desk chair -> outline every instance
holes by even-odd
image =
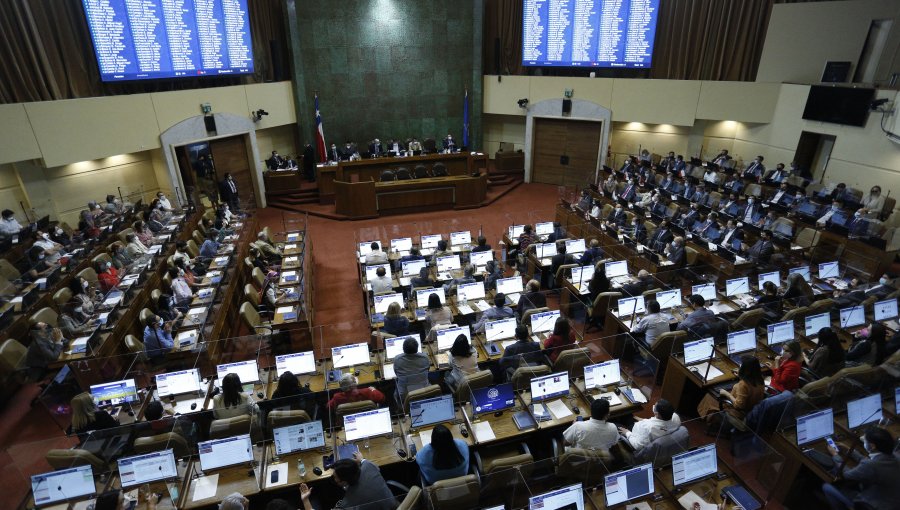
[[[611,472],[610,468],[615,460],[609,450],[595,450],[570,447],[566,448],[557,439],[552,442],[553,448],[553,459],[555,459],[555,473],[557,477],[571,483],[581,483],[587,489],[598,487],[604,483],[604,477]]]
[[[128,353],[134,354],[139,356],[140,361],[144,361],[146,358],[146,353],[145,346],[136,336],[131,334],[127,334],[124,338],[124,342],[126,349]]]
[[[345,415],[358,413],[373,410],[377,408],[377,405],[372,400],[361,400],[361,401],[339,404],[335,410],[335,414],[338,418],[342,419]]]
[[[479,477],[477,473],[438,481],[424,489],[430,508],[434,510],[457,510],[478,508],[481,486]]]
[[[98,276],[95,270],[91,267],[87,267],[75,275],[84,279],[93,284],[97,284],[98,280]]]
[[[53,300],[59,309],[61,309],[72,299],[73,295],[71,290],[67,287],[62,287],[53,294]]]
[[[154,313],[153,311],[147,308],[144,308],[140,311],[139,316],[141,324],[142,325],[146,325],[148,320]]]
[[[687,451],[690,443],[690,436],[686,427],[682,425],[674,432],[665,436],[659,437],[640,449],[634,451],[632,457],[634,465],[652,462],[655,469],[671,465],[672,456]]]
[[[249,413],[241,416],[213,420],[210,425],[209,434],[210,439],[218,439],[225,438],[248,433],[251,429],[251,417]]]
[[[457,402],[469,402],[472,396],[473,390],[490,386],[493,384],[493,373],[489,370],[482,370],[475,373],[466,375],[461,382],[459,380],[458,387],[453,391]]]
[[[387,182],[394,181],[396,178],[394,171],[388,169],[383,171],[382,171],[380,175],[380,181],[383,182]]]
[[[134,233],[134,232],[133,228],[126,228],[118,233],[118,237],[121,242],[123,243],[127,243],[126,239],[128,235]]]
[[[531,380],[536,377],[540,377],[545,375],[549,375],[551,371],[549,367],[545,365],[539,365],[535,366],[522,366],[516,369],[510,378],[510,381],[516,391],[523,391],[529,389]]]
[[[756,328],[760,321],[765,316],[765,310],[762,308],[757,308],[743,312],[731,325],[731,329],[735,331],[745,329]]]
[[[817,246],[821,235],[820,231],[810,227],[803,227],[797,234],[794,240],[794,243],[802,248],[805,256],[809,257],[813,248]]]
[[[32,326],[40,322],[44,322],[53,327],[58,327],[58,315],[56,311],[49,307],[43,307],[29,317],[29,326]]]
[[[802,318],[811,313],[810,312],[809,308],[801,306],[802,307],[797,307],[786,312],[781,319],[780,322],[784,322],[789,320],[793,320],[796,318]]]
[[[541,307],[539,308],[533,308],[525,311],[522,316],[520,323],[530,326],[530,318],[533,314],[545,312],[549,311],[549,307]]]
[[[587,313],[588,322],[588,326],[585,331],[586,332],[592,328],[601,328],[604,326],[606,314],[612,302],[615,302],[622,297],[622,292],[602,292],[597,295]]]
[[[259,293],[251,283],[246,283],[243,289],[245,301],[248,302],[256,309],[260,316],[269,316],[274,312],[270,310],[260,302]]]
[[[828,377],[816,379],[813,373],[803,369],[800,379],[800,388],[797,394],[799,398],[815,406],[824,404],[831,401],[831,397],[829,387],[833,379]]]
[[[172,278],[167,272],[163,275],[162,279],[163,287],[171,292],[172,288]]]
[[[101,263],[110,262],[113,260],[108,253],[101,253],[92,258],[92,267],[99,267]]]
[[[829,386],[829,392],[832,397],[832,402],[852,399],[862,394],[867,394],[880,391],[884,383],[889,380],[887,374],[881,366],[862,365],[844,368],[831,377],[831,382]]]
[[[257,288],[263,288],[265,284],[266,276],[259,267],[255,267],[251,273],[252,279],[254,283]]]
[[[812,302],[808,307],[808,314],[813,315],[823,313],[829,310],[834,307],[834,300],[830,298],[824,299]]]
[[[563,264],[558,267],[555,275],[554,276],[554,288],[558,289],[564,286],[563,280],[565,279],[566,271],[573,269],[571,268],[579,267],[579,263],[573,263],[569,264]]]
[[[752,195],[758,198],[761,196],[762,190],[761,186],[756,183],[749,183],[744,190],[744,195],[748,196]]]
[[[186,249],[189,256],[193,259],[199,256],[199,246],[194,239],[189,239],[186,243]]]
[[[409,180],[413,178],[408,168],[404,167],[401,167],[396,170],[395,176],[396,180]]]
[[[657,360],[668,360],[676,345],[683,345],[689,334],[685,331],[670,331],[659,335],[649,347],[651,353]],[[657,375],[657,384],[661,384],[668,363],[660,363]]]
[[[583,375],[584,366],[591,364],[590,350],[586,347],[563,350],[559,353],[556,360],[553,364],[553,373],[566,371],[571,379]]]
[[[432,384],[424,387],[409,391],[404,399],[400,402],[404,413],[408,415],[410,414],[409,407],[410,402],[430,398],[442,396],[442,391],[440,385]]]
[[[276,428],[311,422],[311,418],[305,410],[276,410],[269,411],[267,418],[267,424],[270,431]]]
[[[159,289],[153,289],[151,292],[151,302],[155,304],[158,300],[161,295],[162,295],[162,291]]]
[[[27,352],[27,348],[15,339],[9,338],[0,345],[0,373],[5,377],[17,375],[24,376],[24,369],[23,365]]]
[[[418,486],[411,486],[406,495],[397,508],[397,510],[411,510],[421,507],[422,491]]]
[[[436,141],[432,138],[427,138],[422,142],[424,153],[436,153]]]
[[[191,448],[185,438],[178,434],[173,432],[168,432],[148,437],[142,437],[134,439],[133,449],[136,454],[143,454],[156,452],[170,449],[174,449],[174,454],[176,459],[187,457],[192,454]]]
[[[414,175],[416,179],[424,178],[429,177],[428,169],[425,165],[419,164],[414,167]]]
[[[19,278],[20,273],[8,260],[0,258],[0,275],[10,281],[13,281]]]
[[[198,230],[194,230],[192,233],[191,240],[193,240],[198,246],[203,244],[204,240],[205,240],[203,236]]]
[[[446,165],[442,162],[437,162],[433,165],[432,172],[433,177],[440,177],[449,176],[448,171]]]
[[[263,321],[260,316],[260,315],[251,303],[244,301],[239,308],[239,315],[247,327],[251,330],[252,334],[271,334],[272,330],[271,324]],[[260,333],[259,330],[268,330],[268,333]]]
[[[486,456],[486,452],[474,451],[475,462],[482,481],[481,498],[482,505],[487,502],[502,501],[510,508],[519,508],[526,501],[530,493],[527,487],[528,482],[534,469],[534,460],[528,447],[525,443],[518,443],[513,450],[506,449],[491,457]]]
[[[699,254],[695,249],[689,246],[685,246],[685,263],[686,267],[692,267],[696,265]]]
[[[55,470],[66,469],[77,466],[88,465],[92,466],[97,473],[107,473],[110,467],[102,460],[87,450],[79,449],[51,449],[45,455],[45,459],[50,466]]]

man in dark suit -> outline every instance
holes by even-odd
[[[755,197],[751,196],[747,198],[747,203],[737,216],[738,220],[746,224],[753,224],[757,222],[762,215],[760,212],[760,206],[756,201]]]
[[[504,349],[504,353],[499,362],[499,368],[506,376],[508,380],[518,367],[520,367],[523,361],[527,364],[537,364],[541,362],[542,357],[540,344],[531,340],[527,326],[523,325],[518,325],[515,330],[516,341]]]
[[[657,192],[651,199],[651,202],[649,206],[648,211],[653,215],[659,217],[665,216],[666,211],[666,207],[661,201],[660,196]]]
[[[723,194],[724,192],[731,193],[738,195],[743,191],[744,185],[742,181],[738,179],[738,177],[733,174],[727,178],[729,179],[722,185]]]
[[[637,187],[634,183],[633,178],[629,178],[624,189],[619,198],[629,202],[635,202]]]
[[[713,163],[720,166],[724,165],[724,163],[731,159],[730,154],[729,156],[728,150],[723,149],[713,160]]]
[[[867,508],[879,509],[895,507],[900,497],[900,460],[894,454],[894,441],[889,431],[874,425],[867,428],[863,436],[863,448],[868,456],[867,458],[854,451],[852,455],[858,463],[856,467],[845,469],[840,477],[849,484],[839,487],[827,482],[821,487],[831,509],[844,509],[859,508],[855,503],[862,503]],[[833,447],[827,447],[836,465],[840,465],[845,461]]]
[[[350,160],[352,156],[356,153],[356,151],[351,141],[347,140],[344,147],[339,150],[340,159],[344,161]]]
[[[771,240],[771,232],[768,230],[764,230],[760,233],[760,237],[757,241],[748,251],[748,258],[757,263],[768,263],[774,251],[774,246]]]
[[[682,155],[677,155],[673,168],[677,175],[683,175],[685,171],[686,167],[686,163]]]
[[[778,190],[777,190],[770,196],[768,202],[786,207],[791,205],[793,201],[794,197],[789,191],[787,182],[782,181]]]
[[[458,150],[458,146],[452,136],[449,132],[446,137],[442,140],[443,150],[445,151],[454,152]]]
[[[865,217],[866,209],[859,209],[854,213],[853,217],[849,218],[845,224],[848,230],[848,236],[861,237],[866,236],[868,232],[869,222]]]
[[[368,150],[371,157],[379,157],[384,156],[385,152],[382,145],[380,140],[376,137],[369,146]]]
[[[632,224],[628,230],[628,234],[631,236],[634,241],[640,244],[644,244],[647,238],[647,230],[644,224],[644,218],[639,216],[635,216],[632,221]]]
[[[599,260],[605,257],[603,250],[599,247],[599,242],[596,238],[590,240],[589,246],[583,253],[579,262],[582,265],[587,265],[592,264],[594,260]]]
[[[731,216],[737,216],[742,208],[743,206],[739,201],[737,196],[735,193],[731,193],[727,199],[723,199],[720,203],[719,208],[719,212]]]
[[[691,229],[696,222],[699,221],[700,217],[699,209],[697,204],[692,204],[690,210],[683,211],[681,216],[678,221],[681,227],[685,229]]]
[[[700,218],[700,220],[696,221],[693,225],[691,229],[692,232],[704,238],[709,229],[715,222],[717,215],[714,213],[710,213],[710,214]]]
[[[730,247],[733,239],[736,238],[736,235],[739,229],[737,229],[734,219],[729,219],[726,224],[725,228],[721,231],[720,238],[716,242],[723,246]]]
[[[555,287],[555,280],[557,272],[560,266],[567,264],[571,264],[576,262],[573,256],[566,253],[566,246],[564,241],[561,240],[556,242],[557,252],[558,253],[551,258],[551,272],[549,276],[548,287]]]
[[[328,161],[336,163],[341,161],[341,151],[337,148],[336,144],[332,143],[328,151]]]
[[[266,160],[266,164],[269,169],[279,169],[287,167],[287,161],[279,155],[277,151],[273,150],[270,158]]]
[[[675,153],[672,151],[670,151],[667,156],[661,159],[659,164],[661,168],[665,169],[666,171],[671,170],[674,166],[676,158],[675,157]]]
[[[705,185],[701,184],[696,187],[694,194],[690,197],[690,201],[698,204],[702,206],[708,206],[710,198],[709,197],[709,193],[705,190]]]
[[[654,233],[651,237],[648,243],[649,248],[656,252],[661,252],[673,238],[673,234],[669,227],[667,219],[663,219]]]
[[[388,153],[393,155],[398,156],[405,151],[404,145],[400,140],[393,139],[387,144],[387,149]]]
[[[751,179],[755,181],[759,180],[765,171],[765,167],[762,162],[764,160],[763,156],[758,156],[744,171],[742,175],[743,179]]]
[[[699,327],[711,324],[715,319],[715,314],[705,307],[705,299],[701,296],[693,293],[689,298],[689,302],[693,310],[678,326],[676,330],[683,331],[688,331],[697,330]]]
[[[696,187],[693,182],[693,178],[687,178],[685,181],[685,185],[681,192],[681,196],[689,200],[692,198],[696,190]]]
[[[654,284],[653,278],[647,270],[641,269],[638,274],[635,282],[626,284],[621,287],[621,291],[623,295],[630,296],[632,297],[642,295],[642,293],[653,288]]]
[[[621,204],[617,204],[616,206],[610,213],[606,219],[606,226],[617,229],[622,227],[625,225],[626,217],[624,210]]]
[[[228,204],[231,210],[235,212],[239,211],[239,192],[236,183],[230,173],[225,173],[225,177],[220,184],[220,195],[223,201]]]
[[[776,184],[784,182],[788,176],[788,172],[786,171],[783,163],[778,163],[775,170],[772,170],[767,173],[764,180],[769,183],[774,183]]]
[[[671,243],[667,247],[665,251],[668,261],[672,263],[676,268],[684,265],[685,259],[684,238],[680,236],[673,238]]]
[[[313,147],[310,143],[306,143],[303,152],[303,164],[304,174],[309,182],[314,182],[316,179],[316,160],[315,151]]]

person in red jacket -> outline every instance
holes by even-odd
[[[574,348],[576,339],[575,333],[571,329],[569,322],[565,317],[559,317],[554,324],[554,329],[552,333],[544,342],[544,349],[547,351],[550,361],[555,362],[560,352],[568,348]]]
[[[372,387],[360,388],[357,387],[358,381],[352,374],[344,374],[340,381],[340,391],[335,393],[333,397],[328,401],[327,406],[330,409],[335,409],[340,404],[356,402],[364,400],[371,400],[377,404],[382,403],[385,399],[384,394],[378,390]]]
[[[784,345],[782,354],[775,358],[770,386],[780,392],[788,390],[795,391],[799,388],[799,377],[801,373],[801,365],[803,354],[799,342],[795,341],[791,341]]]
[[[117,271],[110,261],[100,262],[98,270],[98,280],[100,285],[101,291],[105,294],[115,287],[119,284],[119,279]]]

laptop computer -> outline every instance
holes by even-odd
[[[755,330],[751,328],[739,331],[727,333],[727,352],[731,360],[740,366],[742,357],[755,354],[757,345],[756,342]]]

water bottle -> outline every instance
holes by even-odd
[[[298,461],[297,466],[299,474],[301,478],[305,478],[306,474],[306,468],[303,459],[298,459]]]

